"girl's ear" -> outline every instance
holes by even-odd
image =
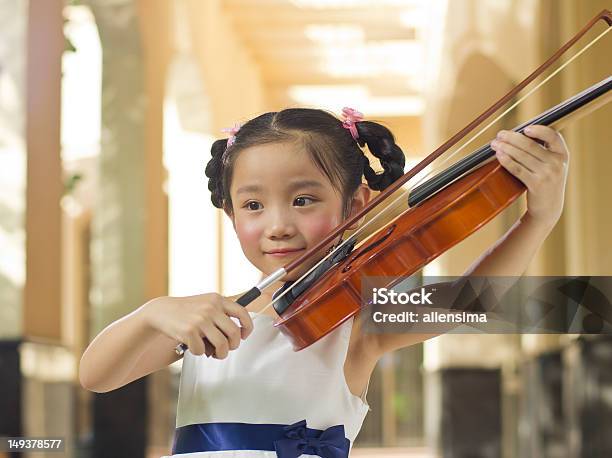
[[[370,200],[371,196],[371,190],[366,184],[362,183],[358,187],[353,196],[351,207],[351,211],[348,217],[349,218],[356,214],[364,208]],[[347,230],[352,230],[358,228],[363,222],[366,216],[364,216],[355,223],[347,228]]]
[[[236,229],[234,216],[233,213],[234,212],[224,210],[224,211],[230,220],[231,220],[234,230]]]

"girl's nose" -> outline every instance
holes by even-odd
[[[297,230],[293,221],[285,214],[278,213],[272,217],[266,229],[266,236],[271,239],[277,239],[290,238],[296,234]]]

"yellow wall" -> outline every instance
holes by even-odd
[[[485,2],[481,1],[449,2],[444,41],[438,79],[429,89],[427,111],[424,120],[425,146],[432,148],[459,130],[529,74],[581,28],[589,19],[606,6],[604,1],[580,2],[570,1],[550,2],[546,1],[516,0],[507,2]],[[586,274],[604,275],[612,272],[612,258],[601,256],[612,247],[606,234],[612,233],[612,216],[606,210],[605,196],[612,195],[609,178],[612,165],[612,158],[606,152],[610,106],[562,130],[571,153],[570,169],[563,216],[532,262],[529,273],[543,275]],[[499,128],[510,128],[530,118],[602,79],[609,73],[609,38],[607,43],[592,49],[517,108],[510,118],[494,126],[474,146],[488,142]],[[439,258],[441,270],[447,274],[461,274],[475,259],[501,236],[525,209],[525,197],[494,219],[488,226]],[[596,35],[592,33],[571,50],[571,55]],[[605,26],[599,25],[597,29],[601,32]]]
[[[186,0],[194,51],[200,65],[206,92],[210,99],[213,134],[220,136],[219,132],[221,128],[231,126],[235,123],[257,115],[264,109],[264,93],[260,74],[257,65],[241,41],[238,31],[234,29],[229,17],[222,9],[222,2],[218,0]]]

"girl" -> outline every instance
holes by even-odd
[[[224,297],[214,293],[185,297],[160,297],[150,301],[102,331],[87,348],[81,360],[79,377],[84,388],[98,392],[111,391],[164,367],[180,358],[173,349],[181,342],[188,346],[182,366],[173,456],[208,457],[292,457],[305,456],[346,457],[369,409],[365,396],[370,375],[382,354],[432,338],[435,334],[367,334],[360,332],[362,318],[357,314],[311,346],[295,353],[287,339],[272,324],[277,315],[271,307],[258,314],[271,300],[271,294],[283,284],[278,282],[245,308]],[[382,190],[403,174],[404,156],[390,131],[380,124],[363,120],[360,112],[344,108],[344,122],[320,109],[291,109],[263,114],[235,129],[229,138],[214,142],[211,159],[206,168],[212,202],[229,216],[246,257],[266,276],[310,248],[344,220],[362,209],[370,197],[370,189]],[[492,144],[502,165],[528,186],[528,209],[521,219],[486,253],[469,268],[465,275],[521,275],[561,214],[569,153],[561,136],[549,127],[532,126],[525,135],[502,130]],[[360,147],[366,146],[380,162],[385,172],[376,175]],[[295,280],[316,262],[315,258],[282,280]],[[204,339],[209,340],[214,358],[205,357]],[[316,258],[320,259],[328,247],[324,247]]]

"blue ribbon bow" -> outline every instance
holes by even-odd
[[[349,450],[350,442],[345,436],[344,425],[335,425],[325,430],[317,437],[308,437],[308,433],[306,425],[306,420],[302,420],[293,424],[283,428],[286,439],[281,439],[274,441],[275,448],[278,458],[296,458],[303,454],[309,454],[318,455],[323,458],[347,458]]]

